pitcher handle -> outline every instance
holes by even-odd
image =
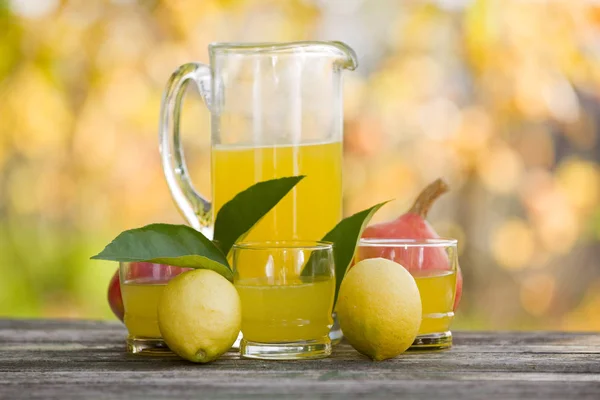
[[[211,221],[211,203],[196,191],[190,179],[183,152],[180,135],[180,120],[182,99],[190,79],[195,81],[207,107],[210,109],[211,93],[211,73],[210,66],[198,63],[188,63],[180,66],[171,76],[164,91],[161,107],[159,133],[159,147],[161,155],[163,169],[170,192],[178,208],[188,222],[194,229],[199,230],[210,225]]]

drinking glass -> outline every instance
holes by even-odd
[[[454,303],[456,292],[456,285],[458,264],[457,249],[457,240],[451,239],[361,239],[357,251],[355,258],[357,262],[365,259],[382,257],[397,262],[409,271],[414,278],[419,289],[422,303],[422,322],[418,334],[410,350],[432,350],[449,348],[452,344],[452,334],[450,330],[450,325],[454,316]]]
[[[335,289],[335,273],[332,243],[313,241],[278,241],[276,242],[247,242],[234,245],[233,250],[234,284],[239,293],[242,305],[242,332],[243,336],[240,346],[240,352],[243,357],[263,359],[296,359],[323,358],[331,354],[331,341],[328,334],[333,324],[332,311]]]
[[[170,279],[189,269],[160,264],[144,262],[120,262],[120,285],[125,313],[124,322],[128,331],[127,344],[127,352],[132,354],[153,355],[168,355],[172,354],[162,338],[158,327],[157,308],[160,297],[166,285]]]

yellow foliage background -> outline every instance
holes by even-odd
[[[600,330],[600,291],[600,6],[594,1],[470,1],[254,0],[152,1],[0,0],[0,315],[14,317],[58,317],[113,318],[106,302],[106,287],[116,265],[88,260],[120,231],[152,222],[183,222],[169,196],[158,158],[157,131],[161,93],[172,70],[186,61],[208,62],[207,45],[215,41],[343,40],[355,48],[361,67],[345,76],[345,215],[390,198],[398,199],[375,216],[381,222],[404,212],[420,189],[440,175],[451,183],[453,192],[438,201],[429,218],[440,233],[460,239],[460,260],[465,276],[465,293],[455,329],[537,329]],[[184,131],[188,160],[197,189],[210,193],[208,115],[196,93],[190,91],[184,112]]]

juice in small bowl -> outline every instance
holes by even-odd
[[[169,280],[189,269],[158,264],[143,262],[133,262],[129,263],[120,263],[120,285],[125,313],[124,322],[128,331],[127,346],[127,352],[134,354],[143,354],[153,355],[172,354],[162,339],[158,326],[157,307],[161,294]]]
[[[241,356],[249,358],[270,359],[299,359],[327,357],[331,352],[331,342],[329,332],[333,324],[332,312],[335,290],[334,262],[331,243],[303,241],[283,241],[279,242],[253,242],[237,244],[233,247],[234,284],[239,293],[242,306],[242,331],[243,337],[240,347]]]
[[[450,330],[450,325],[454,317],[454,303],[456,292],[457,271],[458,267],[457,246],[457,241],[453,239],[361,239],[357,250],[356,257],[357,262],[364,259],[381,257],[397,262],[406,268],[415,279],[420,293],[422,305],[422,321],[417,338],[409,350],[436,350],[449,348],[452,344],[452,334]]]

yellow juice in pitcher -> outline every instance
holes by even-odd
[[[152,338],[160,338],[161,336],[158,325],[157,316],[157,309],[158,303],[167,282],[145,282],[142,280],[135,280],[133,281],[128,281],[121,285],[121,290],[125,312],[124,321],[130,336]]]
[[[342,216],[342,193],[341,180],[342,142],[331,142],[290,146],[250,147],[216,145],[212,150],[212,163],[213,201],[215,215],[223,205],[241,191],[260,181],[296,175],[306,176],[291,192],[252,229],[244,241],[287,240],[294,239],[319,240],[339,222]]]
[[[451,322],[454,316],[453,307],[456,284],[456,275],[455,271],[436,271],[421,271],[413,274],[420,293],[422,304],[422,323],[418,334],[437,333],[448,331]]]
[[[298,277],[286,284],[276,284],[265,277],[241,280],[235,283],[242,305],[242,332],[246,340],[264,343],[289,342],[321,339],[328,334],[333,322],[332,317],[332,310],[335,287],[335,277],[311,278],[302,282]]]

